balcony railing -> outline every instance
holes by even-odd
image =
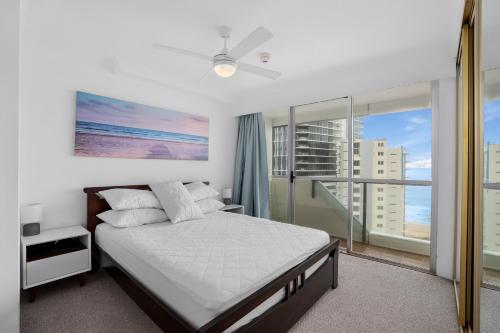
[[[357,248],[369,246],[394,251],[400,251],[408,256],[421,257],[427,258],[427,264],[430,253],[430,236],[431,232],[430,213],[428,224],[408,223],[405,218],[406,204],[404,194],[407,186],[411,187],[416,186],[429,188],[429,200],[424,203],[430,211],[431,206],[430,193],[431,181],[417,180],[401,180],[353,178],[353,208],[352,229],[353,251],[356,252]],[[349,213],[348,208],[348,179],[334,176],[313,176],[309,177],[297,177],[295,184],[295,224],[321,229],[338,238],[347,238]],[[274,193],[287,193],[286,187],[288,183],[285,179],[273,177],[271,182],[284,188]],[[380,189],[384,189],[385,201],[378,203],[377,198]],[[377,206],[383,206],[382,213],[377,215]],[[402,193],[398,198],[396,193]]]

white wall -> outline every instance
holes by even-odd
[[[1,47],[0,58],[0,147],[1,154],[0,167],[0,261],[1,265],[0,282],[0,332],[17,332],[19,328],[19,240],[18,201],[18,150],[19,84],[19,50],[20,28],[20,4],[18,0],[2,0],[0,4],[0,43]]]
[[[77,6],[67,6],[62,2],[60,7],[48,6],[39,0],[26,2],[26,8],[23,12],[23,29],[22,88],[23,102],[21,116],[20,154],[21,204],[40,202],[44,204],[45,214],[42,228],[86,223],[86,202],[82,188],[89,186],[99,186],[125,184],[141,184],[171,179],[192,180],[209,180],[216,189],[232,185],[236,131],[236,118],[230,114],[227,106],[218,102],[149,82],[113,74],[109,68],[110,55],[123,56],[101,46],[114,44],[105,33],[113,30],[113,19],[116,8],[105,6],[99,8],[99,17],[107,17],[108,22],[88,21],[88,13],[79,15]],[[97,94],[190,113],[204,115],[210,118],[209,161],[146,160],[78,157],[74,156],[75,106],[75,93],[78,89]],[[104,30],[103,23],[109,24],[109,29]]]
[[[455,212],[455,204],[456,174],[455,170],[456,156],[456,82],[454,77],[449,79],[442,79],[437,82],[438,96],[438,104],[435,109],[438,117],[437,139],[438,141],[436,154],[433,157],[437,155],[437,180],[438,191],[437,212],[437,252],[436,271],[437,275],[450,279],[453,279],[454,255],[454,246],[455,228],[454,224]]]

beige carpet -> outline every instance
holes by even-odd
[[[480,333],[498,333],[500,330],[500,291],[487,288],[481,288],[480,303]]]
[[[307,332],[436,332],[442,333],[459,331],[456,319],[456,309],[452,284],[446,280],[429,275],[351,256],[341,255],[340,266],[339,287],[325,294],[315,305],[292,329],[292,333]],[[26,295],[23,295],[21,303],[21,332],[143,332],[152,333],[161,331],[155,325],[115,283],[105,272],[89,275],[87,286],[80,288],[75,279],[68,279],[51,284],[41,288],[38,299],[32,304],[27,303]]]

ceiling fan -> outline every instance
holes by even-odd
[[[273,35],[266,28],[259,27],[244,39],[235,47],[229,51],[227,47],[227,41],[230,36],[230,27],[223,26],[219,28],[219,34],[224,40],[224,47],[219,53],[212,57],[195,52],[161,44],[153,44],[153,47],[179,54],[189,56],[203,60],[212,62],[214,72],[219,76],[225,78],[231,77],[238,69],[242,71],[275,80],[281,75],[281,73],[256,66],[239,62],[236,61],[254,49],[273,37]]]

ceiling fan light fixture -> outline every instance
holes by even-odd
[[[228,78],[234,75],[237,70],[270,79],[275,80],[281,75],[281,73],[264,68],[244,63],[239,62],[240,59],[273,37],[270,31],[262,27],[259,27],[245,38],[238,44],[230,50],[227,47],[227,41],[230,36],[230,29],[227,27],[219,27],[219,36],[224,40],[224,47],[214,56],[210,56],[187,50],[161,44],[153,44],[154,48],[162,49],[174,53],[199,59],[204,61],[208,61],[212,63],[212,68],[216,75],[223,78]],[[269,54],[265,53],[261,55],[261,62],[266,63],[269,59]]]
[[[214,72],[219,76],[225,78],[231,77],[236,72],[237,66],[236,62],[231,58],[228,56],[224,54],[220,54],[214,57],[213,68]]]
[[[215,67],[213,68],[216,74],[221,77],[226,78],[230,77],[234,74],[236,70],[236,66],[233,64],[218,64],[213,66]]]

